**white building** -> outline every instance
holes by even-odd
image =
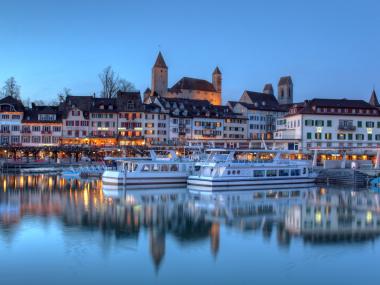
[[[294,148],[306,151],[317,148],[349,148],[376,147],[380,147],[380,112],[378,108],[362,100],[334,99],[314,99],[312,100],[307,100],[303,103],[294,105],[289,109],[289,113],[283,118],[277,120],[277,129],[274,138],[280,142],[284,141],[284,148],[292,149],[294,146],[294,142],[299,145]],[[289,141],[293,141],[293,145],[289,145]]]
[[[21,123],[23,118],[24,108],[23,104],[18,100],[10,96],[8,96],[0,100],[0,141],[1,145],[17,145],[21,144]]]

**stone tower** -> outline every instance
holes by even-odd
[[[218,67],[217,66],[213,72],[212,77],[212,83],[216,91],[221,93],[222,89],[222,75]]]
[[[378,107],[380,106],[375,90],[373,89],[369,102],[372,106]]]
[[[168,88],[168,68],[160,51],[155,62],[155,63],[152,69],[152,79],[151,88],[152,94],[156,93],[157,95],[164,96],[166,95]]]
[[[284,105],[293,103],[293,85],[292,81],[291,76],[284,76],[286,77],[281,77],[278,84],[278,97],[277,97],[279,104]]]
[[[273,95],[274,95],[274,92],[273,87],[271,83],[266,83],[268,84],[265,84],[263,91],[264,94]]]

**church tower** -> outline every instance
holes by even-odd
[[[212,77],[212,83],[216,91],[221,93],[222,89],[222,75],[218,67],[217,66],[213,72]]]
[[[278,84],[278,95],[277,99],[280,105],[285,105],[294,103],[293,102],[293,83],[291,77],[292,76],[284,76],[286,77],[281,77]]]
[[[168,68],[160,51],[155,62],[155,63],[152,69],[152,84],[151,82],[152,95],[156,94],[161,96],[165,96],[167,92],[168,88]]]

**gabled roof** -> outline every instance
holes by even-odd
[[[179,92],[182,90],[195,90],[212,92],[216,92],[215,88],[214,88],[213,84],[208,81],[201,79],[192,78],[188,77],[184,77],[181,79],[168,90],[171,92]]]
[[[342,99],[331,99],[315,98],[311,100],[307,100],[302,104],[293,105],[288,115],[301,114],[310,114],[333,115],[346,115],[367,116],[365,115],[377,116],[379,115],[379,111],[377,107],[373,106],[367,102],[363,100],[352,100],[344,98]],[[361,109],[365,112],[360,112]],[[355,109],[355,112],[351,111]]]
[[[59,110],[59,106],[52,106],[44,105],[42,106],[32,105],[32,108],[30,108],[26,109],[24,113],[23,119],[22,121],[26,123],[41,122],[51,122],[58,123],[62,122],[62,114]],[[56,119],[52,121],[51,120],[47,121],[43,120],[39,120],[39,115],[41,115],[42,114],[50,114],[50,115],[54,114],[56,115]]]
[[[293,83],[291,77],[292,76],[283,76],[285,77],[281,77],[278,84],[279,86],[282,85],[292,85]]]
[[[251,110],[257,109],[258,110],[280,111],[284,111],[284,110],[279,104],[276,98],[273,94],[268,94],[245,90],[242,97],[243,97],[245,93],[248,97],[250,101],[249,103],[245,102],[245,103],[240,100],[243,106],[244,106]]]
[[[270,83],[266,83],[268,84],[265,84],[263,91],[263,93],[268,94],[274,94],[274,90],[272,84]]]
[[[116,107],[119,112],[122,111],[142,111],[143,109],[142,101],[141,96],[139,91],[137,91],[123,92],[119,91],[116,98]]]
[[[154,67],[162,68],[166,68],[167,70],[167,66],[163,57],[161,53],[160,51],[157,57],[156,61],[154,65]]]
[[[1,99],[0,100],[0,105],[3,105],[0,110],[5,111],[11,111],[20,112],[24,111],[25,108],[22,102],[19,100],[11,96],[8,96]],[[8,110],[9,109],[4,106],[6,105],[10,106],[12,107]]]
[[[379,105],[379,103],[375,90],[373,90],[370,98],[369,103],[370,104],[373,106],[374,106],[378,107]]]
[[[175,98],[157,97],[156,99],[163,108],[168,111],[171,116],[178,117],[200,117],[221,118],[219,119],[241,116],[235,113],[227,106],[221,106],[213,105],[207,100],[197,100],[191,99]]]

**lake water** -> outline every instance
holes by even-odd
[[[344,189],[335,189],[320,187],[274,193],[252,191],[221,193],[210,195],[188,193],[186,189],[104,192],[99,181],[65,180],[59,177],[42,175],[38,176],[0,176],[0,284],[245,284],[380,284],[380,195],[368,191],[354,192]]]

